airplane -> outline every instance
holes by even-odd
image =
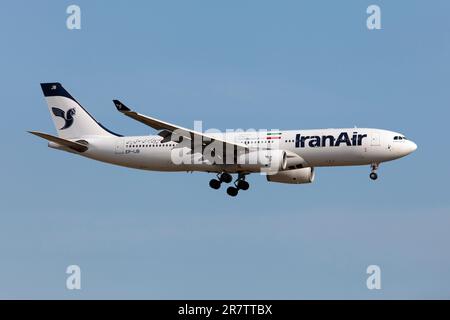
[[[144,115],[132,110],[118,100],[113,100],[116,108],[119,112],[156,130],[157,135],[141,136],[123,136],[110,131],[94,119],[78,101],[69,94],[60,83],[40,83],[57,132],[57,136],[35,131],[27,131],[48,141],[49,147],[107,163],[131,168],[154,171],[179,172],[204,172],[216,174],[216,178],[211,179],[209,183],[211,188],[218,189],[224,184],[230,184],[233,180],[233,174],[238,174],[234,183],[227,188],[227,194],[235,198],[240,190],[249,190],[249,184],[246,178],[250,173],[264,173],[268,182],[295,184],[313,183],[315,177],[315,167],[370,165],[370,179],[374,180],[378,178],[377,171],[381,163],[401,158],[417,150],[417,145],[400,133],[379,129],[359,128],[301,130],[279,130],[239,131],[222,133],[197,131],[182,127]]]

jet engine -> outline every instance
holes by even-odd
[[[284,171],[281,171],[273,175],[267,175],[267,180],[270,182],[284,183],[291,184],[297,184],[312,183],[315,177],[314,168],[310,167],[307,168],[303,168]]]

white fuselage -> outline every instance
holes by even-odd
[[[268,132],[239,132],[223,134],[210,133],[209,136],[222,139],[237,144],[244,145],[251,149],[278,149],[297,156],[303,159],[302,167],[345,166],[377,164],[403,157],[414,151],[417,147],[412,141],[405,139],[398,140],[393,138],[403,136],[398,133],[386,130],[363,128],[295,130]],[[162,137],[156,136],[130,136],[124,137],[84,136],[77,140],[84,140],[88,142],[90,148],[82,155],[95,160],[132,168],[157,171],[181,171],[232,172],[247,171],[234,164],[213,164],[202,161],[178,164],[173,161],[173,152],[181,147],[178,143],[170,141],[161,144]],[[50,143],[50,147],[61,148],[56,144]]]

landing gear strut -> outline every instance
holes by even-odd
[[[245,182],[245,175],[247,174],[239,173],[238,176],[237,180],[234,183],[235,187],[231,186],[227,188],[227,194],[233,197],[235,197],[238,193],[239,190],[244,190],[244,191],[249,189],[249,184],[246,180]]]
[[[378,164],[375,163],[371,165],[371,172],[369,176],[370,176],[370,179],[375,180],[378,178],[378,174],[376,172],[378,168]]]
[[[232,180],[232,176],[228,173],[224,172],[222,173],[217,175],[217,179],[214,179],[210,180],[209,184],[211,188],[215,189],[219,189],[221,185],[222,181],[224,183],[230,183]]]

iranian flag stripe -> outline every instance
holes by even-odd
[[[277,139],[281,139],[281,134],[283,133],[279,132],[267,132],[267,136],[266,139],[269,140]]]

